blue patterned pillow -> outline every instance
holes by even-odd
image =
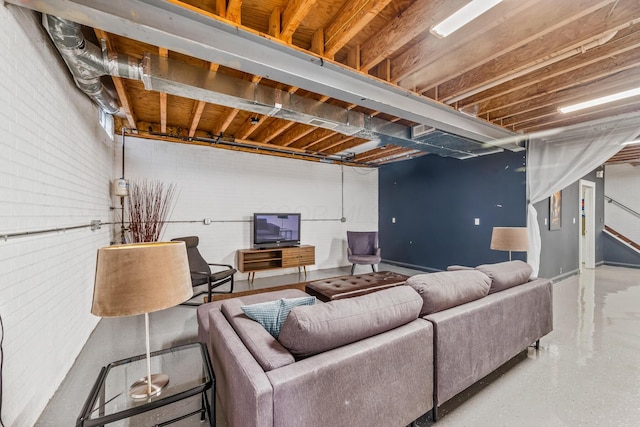
[[[253,304],[254,305],[241,306],[242,311],[251,319],[261,324],[273,337],[277,339],[279,335],[282,326],[292,308],[296,306],[309,305],[315,304],[316,298],[312,296],[299,298],[287,299],[283,298],[275,301]]]

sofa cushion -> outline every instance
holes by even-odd
[[[532,268],[526,263],[519,260],[505,262],[492,264],[485,264],[476,267],[476,270],[480,271],[487,275],[491,280],[491,287],[489,293],[499,292],[505,289],[525,283],[529,280],[532,273]]]
[[[269,334],[265,328],[255,321],[247,317],[242,310],[243,301],[237,298],[223,301],[220,307],[220,310],[242,342],[265,372],[294,363],[295,359],[273,336]]]
[[[357,297],[331,301],[323,304],[296,307],[292,309],[283,326],[279,338],[280,343],[298,358],[310,356],[376,335],[398,327],[417,319],[422,302],[418,294],[412,288],[403,285],[387,289]]]
[[[264,327],[273,337],[277,339],[281,328],[286,318],[293,307],[303,305],[313,305],[316,301],[316,297],[310,296],[300,298],[288,299],[282,298],[278,300],[258,303],[250,305],[241,306],[242,311],[250,318]]]
[[[491,282],[490,278],[486,275],[479,271],[473,270],[460,270],[456,271],[451,271],[416,275],[409,278],[406,283],[418,292],[423,301],[420,316],[440,311],[482,298],[489,293]]]

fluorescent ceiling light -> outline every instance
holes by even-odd
[[[442,38],[447,36],[454,32],[466,24],[479,16],[502,1],[503,0],[473,0],[441,22],[432,27],[430,31],[435,35]]]
[[[636,140],[625,142],[621,144],[623,146],[636,144],[640,144],[640,139]]]
[[[640,95],[640,87],[636,88],[606,96],[591,100],[568,106],[559,108],[558,110],[563,113],[568,113],[611,102],[635,96]]]

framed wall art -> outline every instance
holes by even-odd
[[[560,230],[562,225],[562,192],[561,190],[552,194],[550,198],[550,213],[549,230]]]

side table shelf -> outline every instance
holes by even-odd
[[[151,356],[152,371],[161,371],[169,375],[169,384],[160,394],[144,400],[134,400],[129,397],[127,387],[136,380],[146,375],[146,355],[141,355],[114,362],[102,368],[87,400],[76,422],[76,427],[86,427],[101,426],[120,420],[143,414],[169,404],[194,396],[201,395],[199,409],[170,420],[157,420],[160,416],[164,419],[162,412],[150,412],[145,419],[138,421],[148,425],[167,425],[200,413],[201,422],[208,418],[210,426],[215,426],[215,379],[206,347],[201,343],[193,343],[153,352]]]
[[[237,263],[239,271],[249,273],[249,280],[252,281],[255,276],[255,272],[276,269],[299,267],[303,267],[306,275],[306,266],[315,264],[315,247],[311,245],[300,245],[302,246],[264,249],[244,249],[238,250],[237,257]]]

